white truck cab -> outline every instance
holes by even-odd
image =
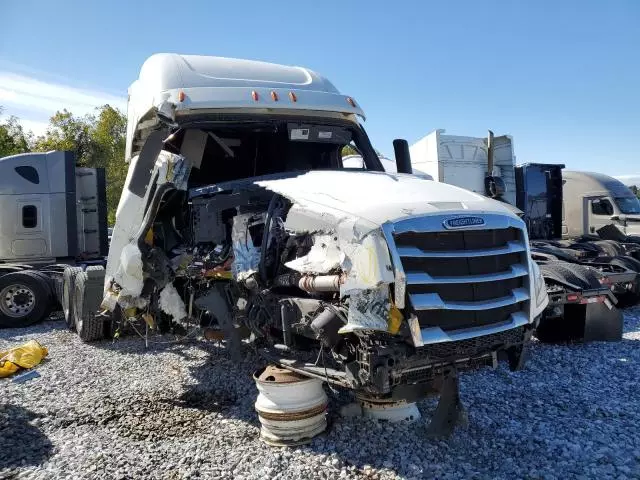
[[[267,358],[290,369],[352,389],[370,398],[402,400],[422,397],[449,372],[506,356],[514,369],[522,365],[522,350],[548,300],[541,275],[529,258],[527,234],[523,222],[506,207],[479,194],[407,174],[408,154],[397,153],[400,173],[386,173],[360,122],[365,116],[356,100],[339,92],[327,79],[305,68],[234,59],[160,53],[147,59],[129,92],[127,154],[130,167],[116,216],[103,289],[102,309],[126,313],[125,318],[153,315],[158,323],[194,321],[216,325],[226,333],[230,350],[238,349],[241,332],[249,333]],[[305,362],[305,351],[315,344],[326,357],[326,370]],[[355,168],[341,155],[346,145],[361,158]]]
[[[640,202],[634,193],[620,181],[610,176],[598,173],[567,170],[563,170],[564,209],[562,221],[563,235],[570,237],[596,233],[601,228],[611,224],[620,230],[622,234],[629,236],[640,236]]]

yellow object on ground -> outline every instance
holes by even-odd
[[[21,346],[13,348],[6,351],[0,351],[0,378],[8,377],[16,372],[21,368],[28,369],[37,365],[48,355],[48,349],[44,347],[34,340],[32,340]]]

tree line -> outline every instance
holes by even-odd
[[[126,136],[126,116],[119,110],[109,105],[105,105],[96,109],[95,114],[76,116],[66,109],[56,112],[50,119],[46,132],[42,135],[36,136],[31,132],[24,129],[17,117],[11,116],[0,122],[0,157],[30,152],[44,152],[52,150],[66,150],[75,152],[77,166],[85,167],[104,168],[106,173],[106,181],[108,212],[108,221],[111,226],[115,221],[115,214],[126,176],[128,165],[124,160],[124,155]]]
[[[67,110],[58,111],[50,119],[45,135],[35,136],[30,132],[25,131],[17,117],[11,116],[0,123],[0,157],[29,152],[44,152],[52,150],[69,150],[75,152],[77,165],[85,167],[104,168],[106,172],[107,187],[108,220],[110,225],[114,224],[116,210],[127,173],[128,164],[124,162],[124,155],[126,136],[126,116],[119,110],[109,105],[105,105],[96,109],[96,113],[77,117]],[[342,152],[342,156],[358,152],[347,145]],[[636,194],[640,197],[640,190],[636,190]],[[3,109],[0,105],[0,116]]]

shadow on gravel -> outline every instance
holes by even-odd
[[[534,344],[530,360],[522,372],[512,373],[502,366],[498,371],[485,370],[462,375],[461,396],[469,416],[469,428],[458,430],[449,440],[429,440],[426,435],[426,426],[435,407],[435,401],[420,402],[422,420],[412,424],[387,424],[362,418],[343,418],[338,415],[340,407],[352,400],[348,392],[330,393],[330,430],[296,451],[317,457],[337,476],[343,466],[367,474],[368,467],[410,478],[446,477],[455,472],[461,478],[491,478],[495,472],[521,479],[526,471],[533,478],[559,476],[554,470],[561,461],[575,470],[561,470],[570,476],[585,471],[595,476],[605,475],[607,466],[618,462],[636,472],[634,462],[640,463],[636,425],[640,424],[640,410],[637,399],[638,340],[625,339],[621,342],[560,345]],[[134,410],[117,399],[107,399],[99,415],[89,411],[74,423],[103,425],[115,435],[142,440],[152,440],[212,435],[220,455],[233,451],[242,443],[251,443],[252,458],[270,458],[280,451],[262,444],[259,439],[259,423],[254,408],[257,392],[252,377],[253,370],[267,363],[249,348],[243,349],[241,361],[234,362],[223,347],[204,341],[188,341],[183,343],[153,344],[146,350],[140,337],[127,337],[114,342],[100,342],[96,347],[129,354],[155,354],[169,351],[187,360],[198,360],[190,365],[180,392],[167,391],[159,396],[139,396],[133,399]],[[297,458],[277,465],[294,476]],[[636,331],[640,325],[635,316],[631,323],[625,320],[625,333]],[[194,346],[207,357],[194,353]],[[5,436],[0,423],[0,439]]]
[[[49,458],[53,452],[53,446],[49,439],[40,429],[29,423],[39,416],[24,408],[13,405],[0,405],[0,438],[2,442],[0,449],[0,472],[4,469],[26,466],[35,466],[39,465]]]
[[[138,393],[126,399],[102,396],[99,409],[92,409],[90,405],[78,404],[75,410],[52,421],[53,427],[66,429],[84,426],[95,427],[106,430],[112,435],[135,440],[160,441],[172,438],[185,438],[207,432],[209,428],[206,420],[207,414],[224,411],[229,403],[228,399],[210,394],[186,395],[175,398],[169,390],[166,394],[148,393]]]
[[[23,328],[0,328],[0,340],[11,342],[14,341],[22,341],[24,337],[28,335],[31,337],[35,335],[48,333],[52,331],[66,331],[67,327],[63,319],[51,318],[38,324]]]

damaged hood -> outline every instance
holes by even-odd
[[[308,172],[286,178],[262,180],[256,180],[255,184],[284,196],[297,204],[297,209],[316,213],[321,217],[328,217],[328,224],[345,217],[357,220],[361,227],[377,228],[387,221],[396,221],[406,217],[435,213],[500,213],[517,218],[511,209],[501,203],[461,188],[405,174],[395,174],[380,172],[352,171],[325,171]]]

